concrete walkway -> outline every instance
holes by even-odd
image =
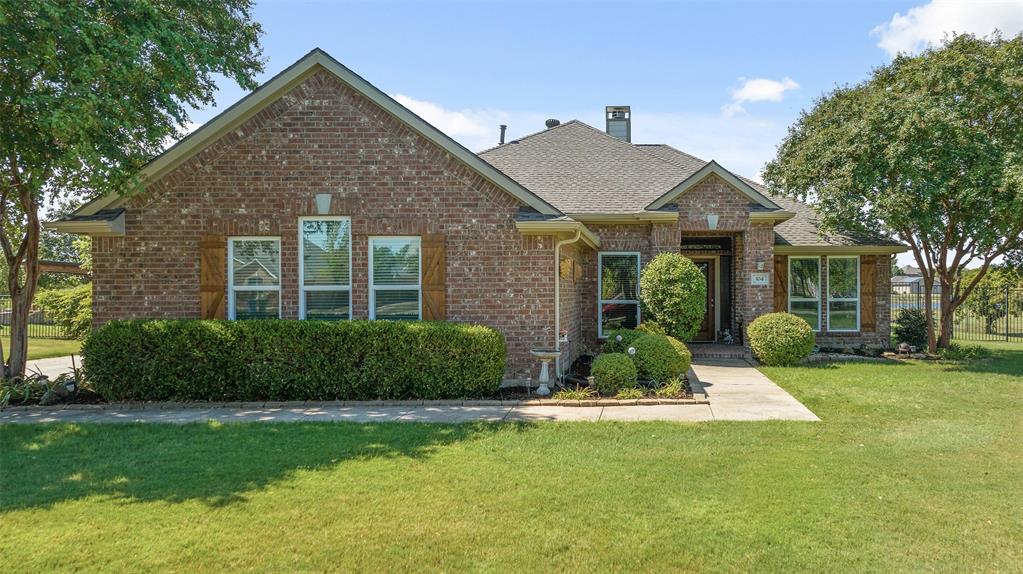
[[[814,413],[746,361],[738,359],[727,359],[711,360],[707,359],[692,365],[696,378],[690,377],[694,392],[702,387],[708,398],[714,420],[737,420],[748,421],[771,420],[791,420],[814,421],[820,420]]]
[[[776,420],[818,421],[818,417],[798,401],[745,361],[733,360],[702,360],[693,366],[689,375],[694,392],[705,392],[711,404],[572,407],[524,405],[482,406],[330,406],[326,405],[308,406],[247,408],[243,407],[122,408],[107,405],[91,407],[15,408],[0,411],[0,423],[91,422],[113,423],[122,422],[149,422],[182,423],[215,421],[224,422],[284,422],[315,421],[459,423],[481,421],[665,421],[698,422],[717,420],[747,421]],[[70,365],[70,358],[40,360],[51,362],[45,368],[56,370]]]
[[[62,374],[72,372],[74,365],[80,368],[82,364],[81,357],[77,355],[73,357],[74,363],[72,363],[72,356],[66,356],[34,360],[27,361],[26,374],[30,374],[40,372],[50,378],[51,380]]]

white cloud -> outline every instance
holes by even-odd
[[[499,124],[509,125],[507,141],[523,135],[544,129],[545,116],[539,113],[517,112],[488,108],[453,110],[436,103],[417,99],[401,94],[396,94],[391,97],[469,149],[475,152],[497,145],[499,138]]]
[[[188,121],[185,126],[181,129],[181,133],[180,137],[169,136],[163,140],[163,149],[165,150],[175,144],[186,136],[190,134],[203,125],[204,124],[193,121]]]
[[[732,91],[732,102],[722,107],[723,114],[727,117],[746,112],[743,103],[765,101],[778,102],[782,101],[786,92],[797,89],[800,85],[788,77],[784,77],[781,81],[764,78],[739,78],[743,82],[742,86]]]
[[[934,0],[926,4],[909,9],[905,14],[897,13],[889,21],[874,28],[870,34],[879,37],[878,45],[893,57],[900,52],[915,53],[953,33],[971,33],[983,36],[989,35],[997,29],[1007,36],[1013,36],[1023,31],[1023,3],[1018,0],[973,1]]]

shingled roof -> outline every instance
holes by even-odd
[[[576,119],[479,153],[482,158],[564,213],[573,214],[621,214],[642,212],[648,205],[706,166],[708,162],[665,144],[630,144]],[[817,212],[809,205],[787,197],[771,194],[765,186],[742,176],[736,176],[783,210],[795,213],[794,217],[775,226],[775,244],[799,247],[826,246],[899,246],[898,242],[879,236],[820,233]],[[771,210],[751,202],[751,212]]]

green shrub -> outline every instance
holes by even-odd
[[[636,330],[624,329],[619,329],[607,332],[607,338],[602,348],[602,353],[626,353],[629,347],[638,339],[645,334]]]
[[[644,397],[644,390],[637,387],[633,387],[620,390],[615,396],[615,398],[624,400],[628,400],[639,399]]]
[[[681,377],[673,377],[655,388],[654,393],[657,398],[673,398],[675,399],[687,397],[687,388],[685,380]]]
[[[691,357],[684,345],[675,340],[677,344],[682,346],[682,350],[666,336],[651,334],[638,339],[632,344],[636,351],[633,359],[636,365],[639,377],[659,382],[663,382],[673,377],[685,375],[688,370]]]
[[[652,321],[645,321],[639,325],[635,329],[635,331],[645,334],[667,335],[664,329],[656,323]]]
[[[628,355],[621,353],[603,353],[595,360],[591,369],[591,373],[594,380],[594,386],[601,395],[613,396],[623,389],[636,387],[637,381],[637,370],[635,365]]]
[[[92,324],[92,288],[90,283],[74,287],[41,291],[36,294],[34,302],[35,307],[44,310],[48,318],[61,327],[67,336],[82,340],[91,332]]]
[[[980,345],[961,345],[957,343],[952,343],[946,348],[938,349],[938,354],[941,359],[951,361],[972,361],[989,357],[991,354],[991,350]]]
[[[927,324],[926,314],[920,309],[907,309],[901,311],[897,317],[893,328],[896,345],[905,342],[920,349],[926,349],[928,343]]]
[[[748,327],[749,342],[753,354],[762,364],[771,366],[784,365],[792,365],[809,356],[815,344],[815,336],[813,330],[805,320],[788,313],[769,313],[757,317]]]
[[[505,341],[500,333],[488,327],[440,322],[351,321],[337,322],[279,320],[239,321],[155,320],[151,321],[110,321],[88,337],[82,348],[86,376],[97,392],[110,401],[141,400],[324,400],[435,399],[490,396],[499,389],[505,363]]]
[[[707,288],[706,279],[698,267],[690,260],[678,254],[672,253],[662,253],[649,262],[642,272],[640,280],[640,294],[644,316],[655,322],[667,334],[683,340],[692,339],[697,332],[706,312]]]

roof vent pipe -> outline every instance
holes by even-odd
[[[558,119],[552,118],[551,119],[547,119],[545,123],[546,128],[550,129],[559,125],[560,125],[560,121]]]
[[[502,124],[499,126],[500,130],[500,134],[499,145],[501,145],[505,144],[505,139],[507,127],[507,125]]]

